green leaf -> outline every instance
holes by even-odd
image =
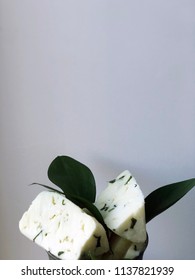
[[[94,177],[91,171],[88,167],[72,158],[67,156],[58,156],[53,160],[48,169],[48,176],[51,181],[56,185],[62,189],[62,190],[68,199],[71,196],[78,196],[87,200],[94,203],[96,194],[96,186]]]
[[[148,222],[161,213],[170,207],[183,197],[183,196],[195,186],[195,178],[193,178],[187,180],[167,185],[159,188],[154,191],[145,198],[145,199],[146,222]]]

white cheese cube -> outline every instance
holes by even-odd
[[[133,178],[129,171],[124,171],[114,180],[110,181],[106,189],[101,192],[97,199],[95,203],[96,206],[100,211],[108,228],[118,235],[133,242],[144,242],[146,239],[145,207],[143,194],[134,177]]]
[[[105,230],[101,224],[93,217],[87,214],[80,208],[62,195],[56,192],[48,191],[43,191],[34,200],[28,210],[24,214],[19,223],[19,229],[24,235],[45,249],[45,250],[50,252],[55,256],[61,259],[79,259],[84,254],[89,252],[97,256],[108,251],[109,250],[109,246]]]
[[[128,249],[124,257],[124,259],[135,259],[137,257],[144,251],[146,246],[145,242],[141,242],[143,243],[132,243],[130,247]]]

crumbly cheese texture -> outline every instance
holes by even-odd
[[[50,252],[55,256],[61,259],[72,259],[72,260],[81,258],[83,254],[87,254],[89,252],[97,256],[101,255],[109,250],[109,246],[105,230],[101,224],[93,217],[87,214],[80,208],[62,195],[56,192],[48,191],[43,191],[34,200],[29,208],[22,217],[19,223],[19,228],[21,233],[45,249],[45,250]]]
[[[145,213],[145,209],[144,196],[140,188],[135,179],[130,172],[126,170],[119,175],[116,179],[110,181],[106,189],[101,192],[97,199],[95,203],[96,206],[100,211],[108,228],[118,235],[124,238],[133,242],[144,242],[146,239],[146,230]]]

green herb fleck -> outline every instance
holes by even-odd
[[[63,198],[62,203],[62,205],[65,205],[65,200]]]
[[[56,214],[55,214],[49,219],[51,220],[56,217]]]
[[[109,209],[108,212],[110,212],[116,208],[118,206],[114,205],[113,204],[113,208]]]
[[[131,220],[130,229],[133,229],[137,221],[137,219],[133,218]]]
[[[101,241],[100,243],[101,237],[102,236],[98,236],[94,235],[94,236],[97,240],[96,248],[101,247]]]
[[[56,203],[54,197],[52,195],[52,204],[55,205],[56,205]]]
[[[58,254],[59,257],[61,255],[64,254],[64,251],[59,251]]]
[[[42,230],[33,238],[33,242],[35,242],[36,238],[44,231]]]
[[[107,211],[109,208],[106,203],[105,204],[100,210],[100,211],[104,211],[102,210]]]
[[[132,177],[131,175],[127,181],[126,181],[125,185],[127,185],[132,178]]]
[[[109,181],[109,183],[115,183],[116,181],[116,179],[112,179],[114,180]]]

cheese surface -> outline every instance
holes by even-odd
[[[21,233],[45,249],[45,250],[50,252],[55,256],[61,259],[79,259],[84,254],[89,252],[97,256],[109,251],[109,246],[105,230],[101,224],[94,218],[86,213],[80,208],[65,197],[65,196],[53,191],[42,191],[35,199],[22,217],[19,223],[19,228]]]
[[[137,257],[144,251],[145,247],[145,242],[141,242],[143,243],[132,243],[130,247],[128,249],[126,253],[124,258],[127,259],[135,259]]]
[[[104,259],[114,260],[125,259],[130,259],[132,260],[138,257],[144,250],[146,246],[145,242],[139,243],[132,242],[117,235],[115,235],[113,234],[110,240],[111,244],[111,251],[108,253],[104,254]]]
[[[108,228],[118,235],[124,238],[133,242],[144,242],[146,239],[145,207],[143,192],[141,190],[134,177],[126,170],[119,175],[116,179],[110,181],[106,189],[101,192],[97,199],[95,203],[96,206],[100,211]]]

